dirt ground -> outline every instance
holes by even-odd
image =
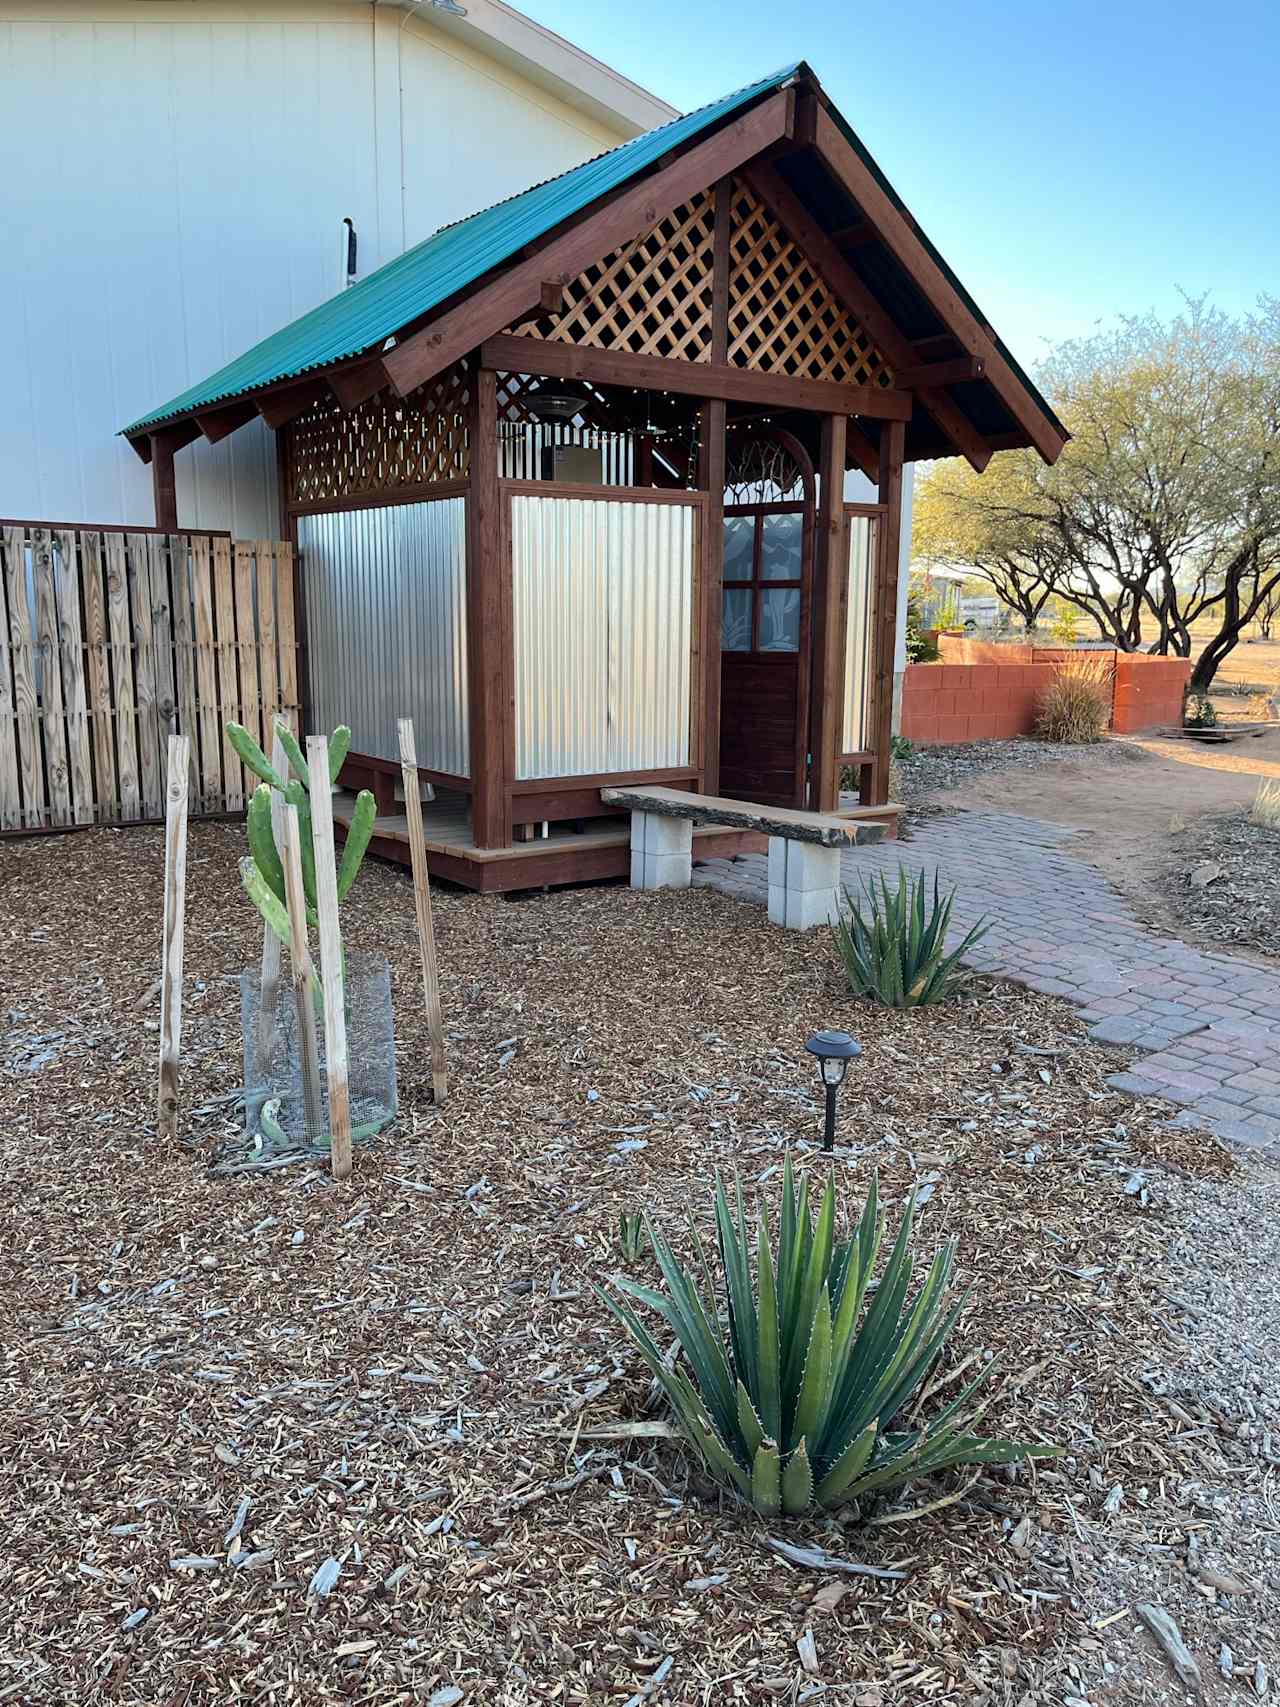
[[[1166,928],[1177,928],[1177,914],[1170,907],[1165,880],[1173,839],[1205,815],[1242,812],[1252,804],[1261,778],[1280,778],[1280,724],[1262,736],[1205,747],[1176,739],[1125,737],[1108,742],[1115,751],[1111,762],[1099,762],[1095,753],[1042,768],[995,770],[933,795],[935,802],[951,807],[1003,810],[1075,827],[1088,834],[1087,855],[1131,900],[1142,916]]]
[[[1227,656],[1219,670],[1217,680],[1218,685],[1242,683],[1264,688],[1280,688],[1280,640],[1265,641],[1255,637],[1239,645]],[[1202,639],[1200,631],[1193,631],[1193,643]]]
[[[181,1145],[161,1146],[153,1125],[162,833],[97,831],[0,845],[0,1510],[6,1533],[0,1699],[16,1705],[403,1707],[705,1707],[819,1701],[838,1707],[1037,1707],[1183,1699],[1134,1610],[1145,1599],[1169,1607],[1200,1659],[1208,1701],[1244,1699],[1217,1669],[1226,1643],[1243,1678],[1280,1668],[1280,1587],[1266,1487],[1280,1438],[1277,1395],[1239,1384],[1271,1375],[1273,1344],[1204,1291],[1215,1259],[1240,1256],[1241,1170],[1207,1137],[1166,1125],[1169,1110],[1109,1090],[1120,1056],[1088,1044],[1074,1009],[1026,990],[979,981],[954,1006],[904,1015],[861,1008],[839,987],[826,932],[798,938],[723,895],[600,888],[512,900],[441,893],[436,909],[452,1093],[433,1107],[408,881],[370,866],[343,907],[348,947],[389,957],[397,1007],[400,1119],[334,1188],[322,1166],[214,1178],[208,1162],[240,1119],[239,970],[256,959],[260,929],[236,882],[241,830],[210,824],[191,831]],[[955,1232],[969,1298],[937,1389],[987,1347],[1004,1355],[986,1430],[1061,1443],[1057,1463],[919,1487],[861,1512],[766,1525],[714,1493],[669,1443],[618,1439],[609,1429],[649,1413],[649,1380],[593,1291],[618,1268],[617,1212],[645,1206],[674,1231],[689,1207],[706,1229],[714,1170],[737,1171],[766,1198],[786,1147],[819,1176],[819,1109],[802,1040],[832,1023],[856,1030],[866,1052],[843,1097],[836,1170],[850,1211],[877,1167],[888,1203],[926,1186],[921,1256]],[[1207,1191],[1226,1220],[1207,1255],[1198,1236]],[[778,1557],[774,1535],[821,1548],[816,1567]],[[841,1571],[841,1559],[906,1573],[888,1581]],[[1230,1319],[1218,1361],[1198,1349]],[[1280,1221],[1267,1197],[1244,1223]]]

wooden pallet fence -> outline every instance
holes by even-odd
[[[165,759],[171,733],[189,737],[191,814],[238,812],[254,784],[222,733],[227,720],[242,721],[269,751],[274,715],[281,710],[297,721],[299,706],[292,546],[280,541],[233,542],[217,535],[143,533],[8,523],[0,525],[0,833],[164,819]]]

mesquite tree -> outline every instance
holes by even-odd
[[[1195,659],[1190,688],[1203,693],[1250,623],[1271,618],[1280,594],[1280,300],[1267,300],[1255,315],[1237,321],[1195,300],[1169,325],[1147,315],[1061,347],[1037,376],[1073,435],[1056,464],[1047,468],[1032,450],[1001,454],[981,477],[962,464],[941,463],[922,481],[916,496],[915,550],[927,560],[971,567],[1032,625],[1051,594],[1077,607],[1091,619],[1100,637],[1124,651],[1143,649]]]

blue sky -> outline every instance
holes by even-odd
[[[1175,311],[1180,287],[1234,313],[1248,310],[1262,291],[1280,295],[1280,0],[1220,0],[1192,7],[1183,0],[1062,0],[1052,8],[1034,0],[823,3],[819,0],[643,0],[516,0],[523,10],[679,107],[692,108],[795,59],[806,58],[918,219],[1020,359],[1034,365],[1050,342],[1086,333],[1118,312]]]

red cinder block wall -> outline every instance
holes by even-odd
[[[1003,646],[943,635],[939,641],[943,662],[908,665],[903,681],[901,735],[919,744],[950,744],[976,740],[1009,738],[1033,734],[1038,700],[1060,664],[1072,655],[1069,650],[1018,645]],[[1113,667],[1113,704],[1111,728],[1119,734],[1180,722],[1183,697],[1191,666],[1189,660],[1102,652]]]
[[[1117,733],[1128,733],[1160,725],[1180,722],[1184,697],[1191,670],[1191,661],[1187,659],[1118,654],[1116,660],[1112,728]]]

